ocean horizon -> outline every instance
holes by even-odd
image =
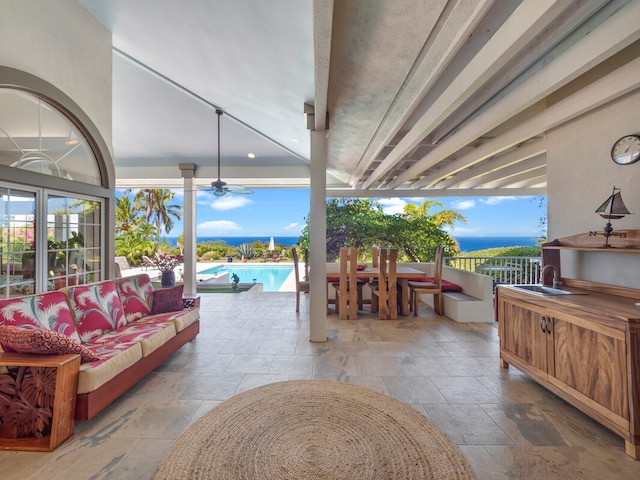
[[[537,246],[539,237],[535,236],[455,236],[456,241],[458,241],[460,248],[460,252],[465,253],[492,248],[519,246]],[[260,241],[268,244],[270,237],[244,236],[226,236],[222,237],[210,236],[197,236],[197,243],[203,243],[209,241],[222,241],[229,246],[238,246],[244,243],[251,243],[255,241]],[[283,236],[279,237],[275,236],[274,241],[276,245],[282,245],[288,249],[298,244],[299,236]],[[168,243],[173,246],[177,245],[177,237],[165,237]]]

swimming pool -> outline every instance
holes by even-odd
[[[263,291],[278,291],[284,282],[293,270],[293,265],[272,265],[254,264],[250,265],[244,264],[240,265],[232,264],[226,264],[213,267],[198,272],[198,276],[224,273],[228,273],[230,278],[233,273],[238,275],[240,283],[252,283],[255,279],[255,283],[263,283]]]

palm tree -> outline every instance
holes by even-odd
[[[132,230],[139,222],[141,218],[140,212],[134,208],[130,197],[124,196],[120,198],[116,198],[115,211],[115,227],[116,233],[124,232]]]
[[[429,211],[432,207],[436,206],[441,208],[445,206],[440,202],[435,200],[427,200],[422,202],[419,206],[411,203],[404,206],[404,212],[411,216],[417,217],[422,216],[426,217],[440,228],[448,225],[452,231],[453,230],[455,222],[459,221],[466,224],[467,222],[466,217],[462,214],[454,210],[450,210],[444,209],[431,215]]]
[[[170,189],[141,189],[136,194],[134,198],[134,208],[136,208],[144,210],[144,217],[147,222],[153,224],[156,230],[157,239],[160,238],[163,227],[166,233],[170,232],[174,225],[174,218],[181,221],[183,206],[176,204],[169,204],[175,195]]]

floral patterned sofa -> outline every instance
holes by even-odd
[[[147,273],[134,276],[104,281],[92,284],[73,286],[57,291],[23,297],[0,300],[0,347],[5,351],[39,354],[57,354],[76,353],[81,355],[76,399],[75,418],[82,420],[90,419],[134,385],[182,346],[196,337],[199,332],[199,306],[184,308],[182,295],[182,286],[155,290]]]

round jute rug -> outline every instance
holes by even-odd
[[[270,480],[341,479],[348,480],[475,479],[473,471],[457,446],[428,419],[412,408],[390,397],[359,386],[324,380],[295,380],[265,385],[239,394],[225,401],[201,417],[180,436],[162,461],[154,476],[154,480],[179,479],[249,479]]]

